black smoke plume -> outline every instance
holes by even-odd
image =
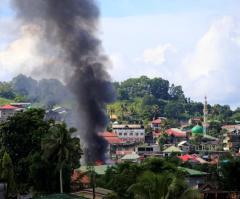
[[[94,0],[12,0],[13,4],[16,9],[18,19],[22,21],[24,25],[28,25],[37,26],[41,36],[42,42],[48,44],[55,52],[51,52],[51,56],[55,56],[55,59],[61,60],[62,64],[58,66],[59,68],[48,70],[55,73],[57,78],[61,70],[65,75],[65,81],[69,88],[76,97],[78,104],[76,108],[79,114],[78,121],[80,128],[80,136],[84,142],[86,154],[86,162],[92,162],[99,160],[104,161],[104,155],[106,148],[106,142],[97,134],[105,129],[107,121],[105,106],[114,100],[114,93],[110,78],[105,69],[105,65],[109,63],[107,58],[102,52],[101,41],[97,38],[99,10]],[[43,51],[46,49],[40,49]]]

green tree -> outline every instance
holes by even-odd
[[[72,128],[68,130],[65,124],[54,124],[49,130],[50,135],[44,138],[43,137],[42,143],[43,157],[47,160],[55,161],[57,165],[57,168],[56,168],[59,172],[59,176],[60,192],[63,193],[63,168],[76,157],[74,157],[74,153],[76,156],[76,151],[80,151],[80,145],[76,142],[80,140],[75,139],[70,136],[77,130]],[[78,153],[77,152],[78,156],[78,157],[80,161],[80,154]]]
[[[168,138],[168,137],[167,133],[163,133],[163,134],[159,136],[158,141],[159,146],[161,151],[163,151],[164,144],[167,144]]]
[[[196,199],[200,198],[200,196],[197,190],[189,189],[183,179],[173,174],[168,173],[156,174],[152,172],[148,171],[146,171],[138,178],[136,183],[130,186],[131,187],[127,190],[129,191],[133,193],[134,193],[134,198],[143,199],[174,199],[178,198],[183,199]]]
[[[219,165],[220,183],[222,183],[223,189],[227,190],[231,190],[231,191],[240,189],[240,180],[239,182],[240,174],[240,158],[236,158],[238,159],[227,159],[221,160]]]
[[[15,94],[10,83],[4,82],[0,82],[0,97],[2,97],[8,99],[13,99],[15,98]]]
[[[170,101],[169,102],[165,107],[165,113],[168,118],[171,118],[180,120],[181,118],[181,114],[184,113],[185,109],[184,111],[184,106],[182,102]]]
[[[169,92],[168,94],[169,88],[169,83],[168,81],[161,78],[155,78],[151,80],[150,81],[150,87],[151,93],[154,97],[158,99],[162,99],[166,100],[169,99]]]
[[[176,86],[173,84],[172,84],[169,89],[169,94],[171,98],[171,99],[178,100],[185,100],[184,92],[183,91],[181,86]]]
[[[46,135],[48,132],[49,127],[49,123],[44,120],[45,111],[40,109],[31,109],[24,112],[20,112],[16,114],[7,121],[0,125],[0,138],[2,147],[7,151],[14,162],[14,169],[16,185],[19,192],[23,192],[28,191],[32,184],[31,182],[30,169],[29,171],[31,165],[30,158],[35,152],[41,151],[41,141],[42,137]]]
[[[8,195],[11,194],[15,194],[16,189],[15,184],[14,177],[13,164],[11,159],[8,153],[5,151],[2,159],[0,169],[1,167],[1,179],[2,179],[7,182],[8,188]]]

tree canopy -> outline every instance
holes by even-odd
[[[53,121],[44,121],[45,111],[41,109],[30,109],[24,112],[19,112],[0,125],[0,144],[2,151],[6,151],[14,162],[13,163],[13,167],[14,179],[16,184],[16,188],[19,193],[22,193],[29,190],[33,186],[36,191],[53,192],[57,192],[59,189],[59,176],[57,171],[59,171],[59,161],[56,157],[64,152],[65,155],[60,158],[64,164],[62,164],[63,182],[66,192],[70,187],[70,177],[73,169],[79,167],[79,161],[82,153],[80,147],[80,141],[77,137],[72,137],[73,129],[68,129],[65,124],[57,124]],[[46,158],[46,144],[43,148],[43,144],[47,140],[51,140],[55,139],[55,141],[62,139],[62,133],[64,137],[63,143],[66,148],[61,149],[64,151],[52,150],[48,149],[48,154],[52,151],[52,155]],[[55,128],[61,130],[52,132]],[[66,162],[62,160],[66,158]]]

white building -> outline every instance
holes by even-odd
[[[155,144],[156,145],[145,145],[147,144],[139,146],[136,148],[136,150],[138,155],[151,155],[158,154],[160,153],[160,149],[159,145]]]
[[[114,134],[115,132],[118,136],[120,138],[125,141],[130,142],[144,142],[145,138],[145,130],[143,126],[142,125],[134,124],[124,124],[118,125],[120,124],[114,124],[112,127]]]

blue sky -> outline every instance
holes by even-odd
[[[193,0],[98,0],[103,17],[117,17],[134,16],[138,16],[160,14],[178,13],[185,12],[218,12],[223,13],[223,12],[227,13],[233,9],[237,9],[236,4],[240,5],[238,0],[197,0],[199,1]]]
[[[146,75],[150,77],[161,77],[167,79],[172,83],[178,84],[182,85],[186,95],[195,100],[203,100],[205,94],[207,95],[211,104],[229,104],[233,107],[240,106],[240,93],[239,95],[240,79],[237,74],[240,74],[240,26],[239,22],[240,16],[239,12],[240,4],[240,0],[98,0],[101,12],[99,35],[103,42],[103,48],[113,64],[107,68],[113,80],[122,81],[130,77],[137,77],[142,75]],[[1,0],[0,9],[0,80],[8,79],[20,72],[40,78],[47,74],[33,73],[33,67],[43,60],[36,51],[37,38],[28,33],[14,17],[13,11],[9,8],[9,0]]]

